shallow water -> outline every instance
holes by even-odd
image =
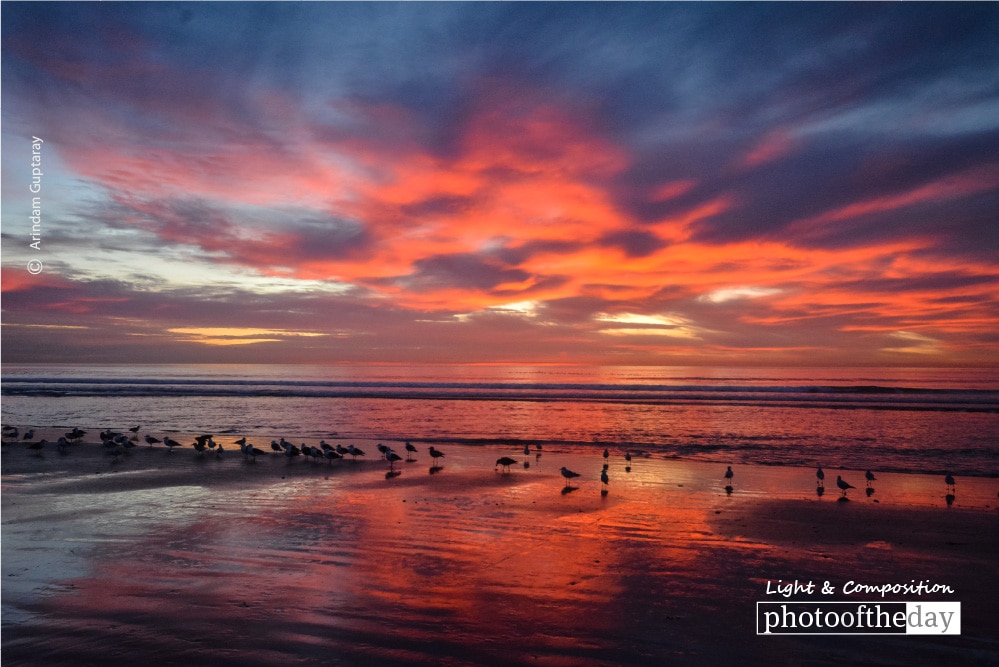
[[[145,433],[207,433],[245,435],[265,441],[283,436],[296,441],[326,439],[483,443],[547,443],[586,448],[611,446],[688,459],[776,465],[806,465],[939,474],[947,470],[963,475],[998,475],[999,381],[990,369],[740,369],[670,368],[480,367],[145,366],[75,367],[3,366],[3,423],[21,426],[77,426],[93,431],[141,424]]]

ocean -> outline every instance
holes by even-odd
[[[0,412],[3,423],[23,428],[76,427],[93,432],[141,425],[141,432],[161,436],[210,432],[221,438],[247,436],[262,445],[281,436],[297,443],[368,441],[532,445],[565,448],[609,448],[648,456],[748,464],[806,466],[936,474],[947,471],[966,476],[995,476],[999,471],[999,375],[994,368],[703,368],[699,367],[190,365],[108,366],[3,365]]]

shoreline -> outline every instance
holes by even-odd
[[[37,459],[19,444],[2,446],[3,646],[5,664],[84,664],[112,657],[127,661],[268,665],[295,661],[307,664],[650,664],[740,660],[744,664],[832,664],[844,660],[876,664],[965,662],[985,664],[997,660],[994,554],[999,552],[997,482],[983,478],[959,479],[953,507],[945,504],[943,480],[931,476],[878,474],[877,491],[868,497],[857,474],[847,503],[836,500],[835,471],[826,469],[826,495],[816,496],[814,470],[771,466],[736,466],[730,495],[720,466],[696,461],[634,458],[630,465],[617,453],[610,455],[608,494],[601,495],[601,453],[547,448],[527,461],[508,447],[443,445],[442,469],[429,475],[431,462],[422,445],[416,462],[394,464],[403,474],[390,478],[372,443],[364,461],[244,460],[225,437],[223,460],[197,456],[190,444],[176,452],[141,444],[115,464],[99,445],[76,444],[62,457],[53,449]],[[962,634],[954,637],[758,637],[753,622],[756,601],[784,601],[766,593],[768,583],[795,579],[876,585],[926,580],[951,586],[956,595],[888,596],[892,601],[956,600],[962,604]],[[568,493],[558,469],[564,465],[581,474]],[[508,474],[493,468],[503,454],[518,460]],[[863,597],[839,594],[839,602]]]

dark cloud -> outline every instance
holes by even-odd
[[[656,235],[650,232],[638,230],[624,230],[604,235],[598,242],[605,247],[616,247],[622,250],[627,257],[634,258],[646,257],[665,247],[666,243]]]
[[[492,290],[502,284],[523,282],[532,276],[523,270],[506,266],[494,258],[471,254],[438,255],[414,261],[416,273],[403,281],[412,288],[425,289],[453,288],[471,290]]]

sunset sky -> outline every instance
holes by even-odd
[[[2,353],[4,362],[299,362],[851,365],[999,365],[999,4],[319,3],[2,3]],[[40,138],[40,192],[32,194],[32,137]],[[40,204],[40,245],[32,249],[32,197]]]

